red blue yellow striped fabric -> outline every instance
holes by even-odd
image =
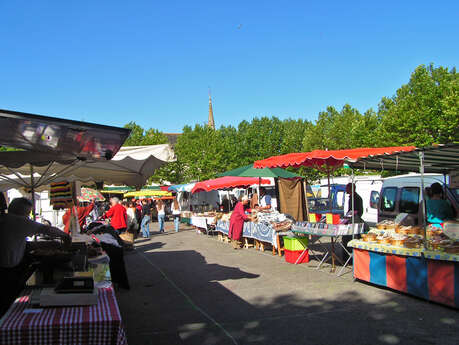
[[[459,263],[451,261],[432,260],[421,257],[417,257],[403,256],[369,251],[361,249],[354,249],[354,277],[360,280],[383,286],[429,300],[454,307],[459,307]]]

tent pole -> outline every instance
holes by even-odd
[[[426,225],[426,212],[425,195],[424,174],[424,152],[422,151],[420,152],[419,153],[420,164],[421,184],[421,200],[420,202],[422,210],[422,222],[424,239],[423,244],[425,249],[427,249]],[[419,224],[419,219],[418,222]]]
[[[354,186],[354,172],[352,168],[351,177],[351,188],[352,186],[351,193],[351,202],[352,220],[352,229],[354,229],[355,218],[355,206],[354,191],[355,193]],[[354,233],[353,231],[352,238],[353,240],[354,238]]]
[[[309,223],[309,210],[308,203],[307,186],[307,182],[305,178],[303,178],[303,184],[304,192],[306,207],[306,219]]]
[[[330,210],[331,215],[332,213],[333,208],[331,196],[330,175],[330,169],[328,165],[327,166],[327,171],[328,189],[328,195]],[[335,266],[335,260],[334,245],[334,241],[332,236],[331,238],[331,248],[332,266],[332,272],[334,272]]]
[[[30,164],[30,171],[31,185],[32,203],[32,209],[33,215],[32,213],[33,219],[35,222],[36,220],[36,213],[35,198],[35,194],[34,175],[34,170],[32,164]]]

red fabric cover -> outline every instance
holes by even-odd
[[[168,188],[171,186],[160,186],[160,190],[163,191],[168,191]]]
[[[85,224],[86,218],[94,208],[94,204],[92,202],[90,205],[83,207],[77,207],[78,219],[80,227],[80,230]],[[71,210],[69,208],[62,217],[63,223],[65,226],[64,228],[64,232],[69,233],[70,219]]]
[[[400,147],[367,148],[361,148],[341,150],[331,150],[327,151],[323,150],[315,150],[310,152],[300,153],[293,153],[277,156],[273,156],[263,160],[256,161],[253,166],[256,168],[270,168],[279,167],[283,168],[292,166],[293,167],[307,166],[318,167],[325,165],[332,167],[337,167],[343,165],[344,161],[356,161],[361,158],[365,158],[370,156],[374,156],[392,154],[398,152],[407,152],[412,151],[416,148],[413,146],[404,146]]]
[[[386,263],[387,287],[391,288],[398,291],[407,292],[407,283],[406,262],[406,258],[402,256],[392,255],[386,255]]]
[[[454,276],[455,272],[454,267],[454,263],[445,261],[429,260],[428,263],[428,280],[429,298],[434,301],[451,306],[455,306]]]
[[[222,189],[229,188],[244,187],[256,184],[270,184],[270,179],[260,179],[257,177],[238,177],[226,176],[220,178],[203,181],[196,183],[191,192],[193,193],[205,191],[209,191]]]
[[[116,204],[116,205],[111,207],[109,211],[106,212],[105,217],[106,218],[111,218],[111,225],[115,230],[126,228],[127,226],[127,213],[125,207],[120,204]]]
[[[231,216],[230,221],[229,233],[228,234],[229,238],[234,239],[232,240],[240,241],[242,238],[244,222],[248,220],[248,218],[244,211],[244,207],[242,203],[243,202],[238,202],[235,207]]]
[[[370,259],[369,252],[365,250],[358,249],[354,249],[354,277],[361,280],[369,282],[370,280]]]

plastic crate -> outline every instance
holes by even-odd
[[[321,214],[313,213],[309,213],[309,222],[314,223],[316,223],[320,221],[322,216]]]
[[[309,252],[308,250],[304,251],[303,250],[291,251],[286,249],[284,250],[285,260],[286,262],[294,264],[308,263],[309,261]]]
[[[308,238],[306,237],[299,238],[295,237],[285,237],[283,238],[284,242],[284,248],[288,250],[293,251],[304,250],[308,245]]]
[[[338,214],[327,213],[326,216],[326,224],[339,224],[340,222],[340,215]]]

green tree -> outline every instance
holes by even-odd
[[[143,128],[134,122],[131,121],[123,127],[131,129],[131,133],[128,139],[125,141],[124,146],[132,146],[151,145],[164,144],[168,142],[167,137],[161,132],[156,129],[151,128],[145,131]]]
[[[382,98],[379,107],[378,114],[381,119],[381,123],[377,135],[379,139],[378,143],[382,146],[399,145],[414,145],[419,147],[428,146],[435,143],[447,143],[459,140],[459,77],[454,67],[450,70],[444,67],[435,67],[431,64],[428,66],[420,65],[412,74],[408,83],[399,88],[392,98]]]

